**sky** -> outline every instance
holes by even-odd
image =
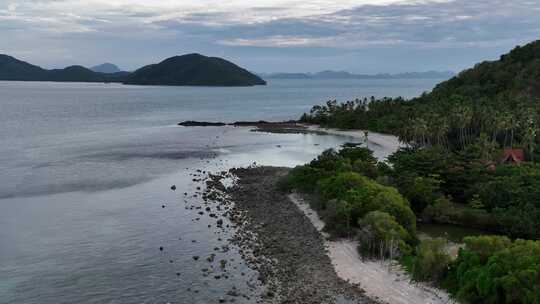
[[[0,52],[48,68],[56,68],[76,64],[90,66],[109,61],[127,70],[133,70],[147,64],[158,62],[171,56],[197,52],[205,55],[223,57],[255,72],[314,72],[324,70],[344,70],[357,73],[394,73],[415,71],[444,70],[459,71],[483,60],[493,60],[514,47],[540,38],[540,0],[178,0],[0,0]]]

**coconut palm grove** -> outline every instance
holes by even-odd
[[[327,230],[337,235],[357,234],[363,255],[399,259],[415,280],[432,282],[444,288],[464,303],[540,303],[540,157],[538,149],[540,128],[540,40],[503,54],[498,61],[483,62],[436,86],[432,92],[410,100],[399,98],[365,99],[338,103],[334,100],[312,108],[311,112],[303,115],[301,121],[340,129],[361,129],[397,135],[404,146],[384,162],[378,162],[366,147],[343,147],[340,151],[328,150],[307,165],[295,168],[283,183],[286,187],[313,194],[317,199],[316,208],[325,220]],[[446,253],[443,239],[420,240],[415,233],[415,222],[445,224],[483,229],[484,235],[464,238],[464,245],[454,257]]]

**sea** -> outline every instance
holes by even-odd
[[[214,172],[253,165],[294,166],[307,162],[326,149],[360,139],[345,135],[330,136],[252,132],[249,127],[180,127],[176,123],[187,120],[212,121],[266,120],[273,121],[295,119],[315,105],[334,99],[343,101],[372,96],[413,97],[431,90],[441,79],[393,79],[389,80],[270,80],[267,86],[225,88],[206,87],[129,86],[118,84],[31,82],[0,82],[0,303],[52,304],[67,303],[216,303],[231,290],[239,290],[242,296],[233,298],[236,303],[254,303],[261,288],[257,283],[257,273],[243,261],[236,247],[227,242],[234,230],[225,231],[215,228],[215,220],[190,207],[203,203],[195,188],[205,186],[196,177],[199,171]],[[218,267],[221,259],[229,261],[225,273]],[[377,155],[384,155],[383,148],[371,144]],[[206,260],[213,252],[215,256],[214,263]]]

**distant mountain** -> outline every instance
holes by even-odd
[[[206,86],[244,86],[263,85],[267,83],[259,77],[240,67],[224,59],[213,57],[208,57],[198,54],[189,54],[169,58],[157,64],[148,65],[132,73],[126,72],[111,72],[119,69],[113,65],[105,64],[93,68],[103,71],[107,70],[109,72],[97,72],[82,66],[70,66],[63,69],[56,69],[48,70],[28,63],[7,55],[0,55],[0,80],[39,81],[80,82],[119,82],[127,84],[150,85],[183,85]]]
[[[91,70],[81,66],[72,66],[60,69],[47,70],[20,60],[10,56],[0,54],[0,80],[38,81],[78,82],[122,82],[126,77],[128,73],[122,72],[110,74],[101,73],[97,73]]]
[[[397,78],[406,79],[404,78],[413,79],[448,79],[456,75],[455,74],[455,73],[451,71],[428,71],[426,72],[413,72],[403,73],[391,75],[393,78],[399,79]]]
[[[312,78],[321,79],[340,79],[355,78],[356,75],[343,71],[335,71],[327,70],[325,71],[319,72],[312,75]]]
[[[187,54],[187,55],[171,57],[157,64],[148,65],[137,70],[130,75],[125,82],[126,84],[149,85],[209,86],[243,86],[264,85],[267,83],[259,77],[240,67],[226,60],[215,57],[208,57],[198,54]]]
[[[311,74],[303,73],[258,73],[258,75],[264,79],[308,79],[312,78]]]
[[[122,71],[115,65],[111,63],[102,63],[104,64],[97,65],[90,68],[92,71],[100,73],[107,73],[111,74],[112,73],[117,73]]]
[[[393,74],[382,73],[378,74],[355,74],[344,71],[334,71],[328,70],[316,73],[285,73],[261,74],[262,77],[266,79],[447,79],[455,75],[453,72],[447,71],[438,71],[416,72]]]
[[[42,68],[17,59],[13,57],[6,55],[0,54],[0,80],[37,80],[44,79],[48,71]]]

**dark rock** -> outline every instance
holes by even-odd
[[[324,239],[305,215],[288,199],[287,194],[277,189],[277,182],[290,170],[284,168],[254,167],[246,169],[232,169],[231,172],[239,178],[238,183],[231,188],[226,190],[234,204],[226,214],[233,224],[240,228],[231,241],[239,247],[239,252],[247,263],[259,274],[258,279],[260,283],[265,285],[266,291],[261,302],[272,302],[296,304],[311,303],[321,303],[328,304],[337,302],[337,297],[344,297],[352,303],[375,303],[361,293],[358,288],[338,278],[329,257],[325,254]],[[255,282],[246,282],[249,289],[254,292],[260,286]],[[223,246],[223,252],[229,251],[229,247]],[[223,259],[222,270],[228,264]]]

